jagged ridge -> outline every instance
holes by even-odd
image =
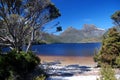
[[[54,41],[60,43],[58,42],[62,43],[60,42],[65,43],[74,43],[89,42],[100,42],[102,39],[102,37],[105,32],[105,30],[103,29],[97,28],[95,25],[91,24],[84,24],[82,29],[78,30],[70,26],[71,27],[69,27],[63,32],[58,36],[52,35],[49,34],[49,39],[51,35],[51,39],[53,39],[52,43],[54,43]]]

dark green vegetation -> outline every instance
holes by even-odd
[[[40,62],[39,58],[36,56],[31,52],[26,53],[22,51],[20,52],[19,53],[14,50],[6,54],[2,54],[1,52],[0,57],[0,79],[3,80],[12,78],[10,79],[13,80],[25,80],[27,79],[29,74],[33,72],[35,68]]]
[[[120,11],[118,11],[114,13],[111,17],[113,19],[116,26],[116,27],[109,29],[103,37],[102,44],[102,46],[99,52],[99,53],[94,56],[94,60],[97,61],[99,66],[101,66],[101,76],[100,80],[117,80],[115,76],[114,68],[120,68]]]
[[[118,60],[120,56],[120,36],[119,32],[116,32],[118,31],[114,28],[110,28],[112,29],[109,29],[108,34],[103,38],[101,50],[99,52],[95,57],[95,62],[96,60],[99,64],[102,63],[106,63],[112,66],[112,67],[116,67],[120,67],[120,66],[118,66],[118,64],[117,63],[119,62],[116,63],[117,60],[118,62],[117,58]]]
[[[114,21],[114,23],[119,29],[120,31],[120,11],[116,11],[111,17],[111,19],[115,20]]]
[[[104,63],[112,66],[113,67],[119,67],[120,69],[120,32],[119,31],[120,27],[119,23],[120,25],[120,11],[118,11],[114,13],[111,17],[113,20],[116,26],[117,27],[109,29],[107,33],[105,34],[107,35],[104,35],[102,43],[102,46],[99,52],[99,53],[94,56],[95,61],[97,61],[99,65],[102,63]]]
[[[45,41],[47,43],[61,43],[61,39],[59,38],[58,37],[58,36],[47,33],[43,33],[43,36],[42,41]]]
[[[52,4],[50,0],[0,0],[0,48],[2,48],[5,46],[9,47],[11,50],[11,51],[6,53],[0,52],[0,80],[36,80],[38,79],[43,80],[46,78],[46,74],[43,72],[45,71],[40,68],[38,68],[39,63],[40,65],[40,60],[37,56],[32,53],[34,52],[29,52],[30,46],[31,48],[32,43],[36,43],[36,41],[41,35],[42,29],[46,23],[47,23],[59,17],[60,15],[59,10],[54,6],[56,5]],[[24,46],[26,46],[27,47],[25,51],[26,52],[22,51],[23,47]],[[62,29],[61,27],[57,27],[57,31],[63,30]]]
[[[115,72],[110,65],[102,64],[100,72],[102,74],[100,78],[100,79],[97,80],[117,80],[115,76]]]

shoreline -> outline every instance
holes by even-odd
[[[83,66],[95,66],[96,64],[93,59],[93,56],[86,56],[88,57],[80,56],[52,56],[40,55],[36,55],[40,58],[41,62],[41,63],[46,62],[53,62],[58,61],[62,64],[60,65],[70,65],[77,64]]]
[[[88,80],[97,80],[95,79],[99,78],[99,69],[94,67],[96,66],[92,56],[84,57],[85,56],[80,57],[82,56],[50,56],[40,55],[36,55],[41,59],[41,63],[48,62],[48,63],[51,62],[49,63],[54,62],[58,62],[56,61],[60,62],[61,64],[58,63],[58,65],[56,64],[54,64],[48,67],[48,70],[50,70],[50,72],[48,71],[51,76],[47,78],[49,79],[46,80],[77,80],[79,79],[86,80],[90,79]]]
[[[36,55],[41,59],[41,63],[48,62],[48,63],[51,62],[49,63],[53,62],[54,63],[52,65],[48,67],[48,70],[51,72],[47,73],[51,75],[50,78],[49,76],[47,80],[55,80],[53,79],[58,80],[76,80],[80,79],[85,80],[98,80],[96,79],[100,78],[100,68],[96,68],[96,64],[93,59],[93,56],[84,57],[83,55],[83,57],[79,56],[50,56],[40,55]],[[115,75],[118,80],[120,78],[119,71],[117,70],[115,71],[116,75]],[[55,61],[56,63],[58,61],[58,65],[57,63],[54,64]],[[59,63],[60,61],[60,65]]]
[[[45,43],[45,45],[49,44],[47,45],[52,44],[79,44],[84,43],[82,44],[87,43],[102,43],[99,41],[97,42],[84,42],[72,43],[68,43],[70,42],[66,43],[62,42],[63,43]],[[39,45],[38,43],[37,45]],[[41,44],[40,43],[40,45],[41,45]],[[44,45],[44,44],[43,43],[43,45]]]

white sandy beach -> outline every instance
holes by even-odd
[[[99,78],[99,76],[91,75],[85,76],[81,75],[83,76],[78,76],[66,77],[51,77],[51,80],[97,80],[95,79]],[[48,78],[48,80],[49,80],[49,79]]]
[[[68,56],[70,57],[66,56],[39,56],[41,60],[41,61],[43,65],[44,63],[45,67],[48,62],[49,66],[45,68],[49,69],[48,70],[50,75],[52,75],[46,80],[98,80],[96,79],[100,77],[100,68],[95,68],[96,64],[93,59],[93,57],[84,57]],[[120,80],[120,76],[118,73],[116,76],[118,80]]]
[[[51,79],[50,80],[96,80],[99,79],[100,76],[99,75],[87,75],[87,76],[84,76],[82,75],[82,76],[72,76],[72,77],[51,77]],[[117,80],[120,80],[120,75],[116,75],[117,78]],[[48,80],[49,80],[49,79]]]

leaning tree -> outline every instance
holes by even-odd
[[[40,31],[43,26],[47,23],[54,19],[59,17],[60,15],[59,10],[52,4],[50,0],[0,0],[0,45],[4,45],[8,46],[12,49],[15,49],[19,51],[23,49],[21,48],[25,45],[27,45],[26,52],[28,51],[32,43],[35,39],[35,38],[37,31]]]
[[[116,11],[111,17],[112,20],[114,20],[114,24],[119,28],[120,28],[120,11]]]

